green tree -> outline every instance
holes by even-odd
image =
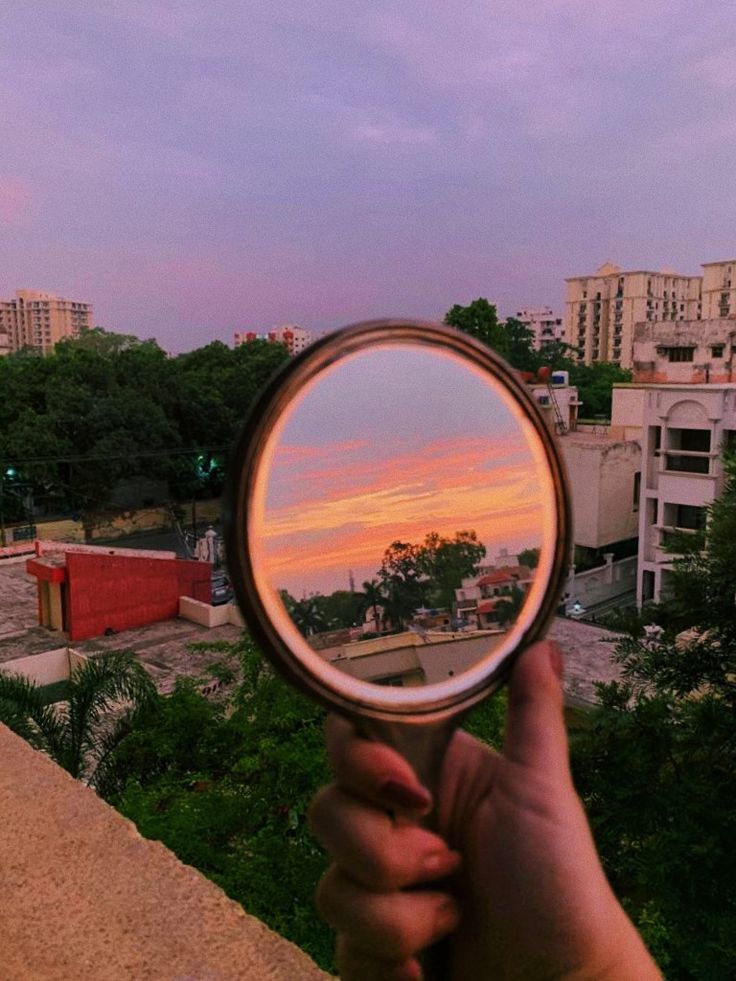
[[[382,564],[377,574],[381,582],[385,608],[389,617],[394,625],[401,628],[412,616],[416,609],[423,604],[425,597],[423,570],[420,565],[421,550],[419,546],[396,540],[385,550],[382,560]]]
[[[238,663],[240,680],[230,695],[214,701],[204,698],[193,681],[179,681],[171,697],[159,700],[136,718],[136,724],[115,752],[106,791],[107,798],[135,823],[142,834],[160,841],[219,885],[248,911],[305,950],[327,969],[332,967],[333,936],[318,919],[313,904],[314,889],[328,862],[309,832],[306,816],[309,802],[319,786],[330,780],[323,740],[324,712],[280,681],[251,640],[246,635],[233,645],[218,645],[217,657]]]
[[[610,419],[612,406],[612,389],[615,384],[629,383],[632,379],[631,372],[614,363],[598,362],[590,365],[578,364],[569,364],[570,384],[577,387],[579,397],[582,403],[581,416],[588,419],[601,417]]]
[[[481,297],[464,306],[456,304],[447,312],[444,318],[444,323],[454,327],[471,336],[492,348],[500,350],[504,342],[503,330],[498,321],[496,307],[486,299]]]
[[[73,670],[65,691],[65,701],[60,705],[48,705],[42,688],[20,676],[0,674],[0,720],[40,750],[46,753],[74,777],[94,786],[102,778],[111,753],[129,731],[136,714],[155,698],[155,686],[142,665],[131,653],[121,652],[92,659]]]
[[[684,981],[730,977],[736,957],[736,902],[733,891],[736,868],[733,846],[736,823],[733,801],[736,797],[736,613],[736,566],[732,557],[736,518],[736,462],[727,458],[724,493],[711,507],[706,530],[673,565],[673,599],[646,615],[661,621],[662,628],[645,630],[637,622],[632,635],[619,642],[615,656],[623,670],[623,681],[600,686],[600,706],[591,716],[590,727],[577,733],[573,745],[573,760],[578,786],[587,804],[597,843],[609,876],[671,981]],[[686,623],[700,634],[687,644],[673,636]]]
[[[380,618],[379,607],[383,606],[384,601],[384,597],[381,584],[375,579],[363,582],[362,586],[363,592],[363,616],[369,608],[372,612],[372,616],[376,631],[380,631]]]
[[[418,560],[418,571],[430,581],[432,592],[431,599],[436,605],[451,608],[455,597],[455,589],[459,588],[463,579],[472,575],[486,553],[485,547],[479,542],[475,531],[458,531],[452,539],[441,536],[435,532],[430,532],[426,537],[419,551]]]
[[[540,548],[528,548],[519,552],[518,557],[519,564],[530,569],[535,569],[538,565],[540,554]]]

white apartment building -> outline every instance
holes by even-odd
[[[702,315],[704,319],[710,319],[736,317],[736,260],[726,260],[722,261],[702,264],[703,271],[702,288]]]
[[[48,293],[28,290],[16,290],[14,299],[0,301],[0,354],[13,352],[29,346],[45,354],[51,352],[58,341],[68,337],[78,337],[82,331],[93,328],[92,306],[88,303],[65,299]],[[3,335],[8,338],[4,346]]]
[[[673,532],[691,532],[703,526],[708,506],[723,490],[722,451],[736,449],[736,384],[673,384],[642,387],[643,456],[641,505],[639,515],[639,564],[636,602],[657,601],[666,594],[673,556],[665,548]]]
[[[251,342],[257,339],[266,340],[272,343],[283,343],[291,356],[298,354],[312,343],[315,338],[311,332],[296,325],[283,325],[270,329],[266,334],[259,334],[253,331],[235,332],[234,337],[234,346],[237,347],[243,344]]]
[[[566,302],[564,322],[565,341],[579,351],[579,358],[587,364],[598,361],[615,362],[626,368],[631,367],[635,324],[640,322],[666,320],[700,320],[701,310],[700,303],[701,277],[681,275],[671,271],[622,271],[617,265],[606,263],[590,276],[573,277],[566,280]]]
[[[515,313],[515,319],[525,325],[534,333],[534,349],[539,350],[555,342],[564,341],[564,330],[562,318],[556,317],[551,307],[543,307],[539,308],[523,308]]]

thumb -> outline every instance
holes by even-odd
[[[523,652],[514,667],[509,686],[508,712],[503,754],[511,761],[539,772],[569,772],[567,736],[563,713],[563,695],[561,685],[562,653],[557,645],[548,640],[533,645]]]

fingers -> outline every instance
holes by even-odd
[[[321,790],[314,799],[310,812],[311,829],[336,863],[354,880],[373,891],[389,892],[448,876],[458,869],[460,855],[449,850],[442,838],[415,824],[406,821],[394,822],[388,813],[360,801],[333,785]]]
[[[503,755],[508,759],[542,774],[552,772],[569,772],[567,736],[564,723],[561,681],[561,650],[552,642],[546,641],[530,646],[520,657],[514,668],[509,685],[508,713]]]
[[[432,799],[428,791],[421,785],[408,762],[398,753],[386,745],[368,740],[357,734],[351,724],[336,716],[329,716],[326,726],[327,749],[336,777],[336,782],[345,790],[382,807],[391,807],[414,812],[419,815],[427,813],[431,809]]]
[[[355,947],[344,936],[339,936],[337,943],[337,961],[342,981],[402,981],[418,981],[423,977],[419,960],[413,957],[391,961],[381,960]]]
[[[402,961],[411,957],[418,951],[432,944],[457,928],[460,918],[456,902],[447,893],[425,890],[376,893],[366,889],[351,879],[338,866],[333,866],[323,877],[317,890],[316,901],[321,915],[337,932],[348,937],[350,948],[381,961]]]

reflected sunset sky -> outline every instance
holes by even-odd
[[[419,544],[431,530],[450,538],[458,531],[475,530],[490,559],[504,546],[512,552],[541,544],[543,491],[529,439],[502,398],[477,371],[447,353],[402,345],[374,349],[351,356],[319,377],[291,410],[272,455],[262,527],[270,580],[276,588],[286,588],[294,597],[348,588],[351,569],[357,589],[378,572],[384,550],[396,539]]]

